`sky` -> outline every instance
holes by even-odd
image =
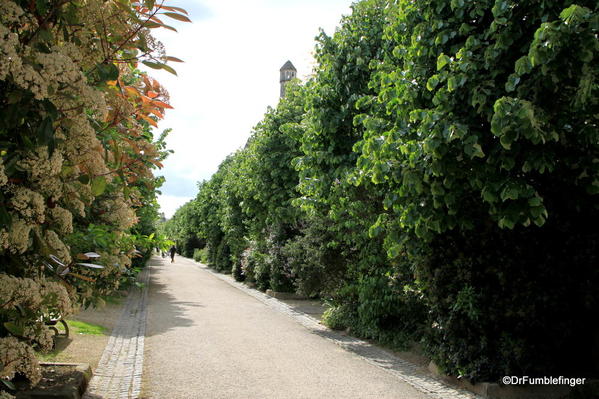
[[[192,23],[184,23],[163,18],[164,22],[176,27],[178,33],[162,29],[153,31],[155,37],[165,45],[167,55],[183,59],[185,63],[170,63],[178,71],[176,77],[164,71],[149,70],[150,75],[156,78],[169,92],[174,110],[168,110],[165,117],[159,124],[159,131],[169,128],[173,129],[167,139],[168,148],[175,151],[164,163],[165,167],[154,174],[165,176],[166,182],[158,199],[162,211],[169,219],[178,207],[196,196],[198,182],[210,178],[227,155],[244,145],[256,124],[263,118],[268,106],[275,107],[279,97],[279,69],[289,59],[297,69],[299,78],[303,80],[312,72],[315,39],[321,27],[328,35],[333,34],[343,15],[350,14],[351,0],[169,0],[167,5],[183,7],[189,12]]]

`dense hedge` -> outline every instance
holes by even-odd
[[[151,21],[169,7],[153,2],[87,0],[82,2],[65,0],[1,0],[0,5],[0,398],[14,397],[6,392],[14,390],[13,379],[27,378],[35,387],[42,376],[35,351],[44,352],[53,348],[53,333],[45,322],[61,317],[66,319],[79,307],[102,303],[102,296],[113,293],[134,277],[136,268],[131,265],[138,253],[161,244],[154,233],[154,223],[158,217],[157,190],[164,179],[154,177],[153,172],[170,152],[165,149],[166,132],[158,136],[153,129],[170,106],[168,93],[157,81],[138,69],[140,62],[153,68],[174,71],[166,62],[178,59],[165,55],[163,46],[152,37],[150,29],[169,26]],[[186,11],[176,8],[164,16],[187,21]]]
[[[219,270],[232,271],[237,279],[255,283],[259,289],[292,290],[326,299],[334,306],[324,318],[334,328],[349,328],[354,334],[398,347],[417,341],[445,372],[475,380],[496,380],[503,375],[595,375],[599,372],[593,345],[599,334],[598,312],[599,216],[599,128],[597,71],[599,16],[596,1],[402,1],[366,0],[356,3],[334,35],[317,37],[315,74],[304,85],[292,85],[289,93],[257,126],[246,147],[231,155],[210,180],[201,184],[197,198],[188,205],[198,218],[187,228],[206,242],[209,261]]]

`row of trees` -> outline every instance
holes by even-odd
[[[597,81],[599,14],[597,1],[447,0],[364,0],[355,4],[333,36],[318,35],[314,75],[304,84],[294,83],[275,109],[269,109],[243,148],[228,157],[209,181],[201,182],[196,199],[183,206],[164,227],[188,256],[203,245],[212,266],[265,289],[292,291],[328,299],[334,307],[326,316],[328,324],[398,348],[416,340],[445,372],[477,380],[495,380],[504,375],[586,375],[599,372],[596,340],[599,334],[597,285],[599,281],[599,201],[599,85]]]
[[[67,316],[78,306],[97,302],[132,276],[131,262],[139,251],[154,246],[154,224],[158,216],[156,190],[163,182],[151,173],[168,154],[164,142],[167,132],[157,137],[152,131],[168,106],[168,94],[157,81],[137,69],[138,63],[175,72],[165,62],[178,60],[166,55],[160,43],[153,39],[149,29],[168,27],[160,18],[187,20],[184,10],[153,1],[105,0],[72,1],[68,0],[3,0],[0,4],[0,382],[0,397],[10,396],[4,390],[15,389],[10,380],[21,374],[35,384],[41,377],[34,350],[44,351],[52,347],[52,334],[44,323],[50,319]]]

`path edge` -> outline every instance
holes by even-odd
[[[342,334],[327,327],[314,317],[294,309],[290,306],[276,298],[267,295],[242,283],[235,280],[232,276],[220,273],[206,265],[189,258],[178,255],[178,257],[189,261],[224,282],[251,296],[269,307],[288,316],[309,330],[332,342],[370,364],[391,374],[419,391],[435,399],[482,399],[482,396],[466,390],[447,385],[444,381],[425,374],[419,371],[417,366],[380,347],[358,338]]]

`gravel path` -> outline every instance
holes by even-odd
[[[447,387],[432,379],[415,372],[413,366],[380,349],[361,341],[326,329],[309,316],[293,311],[289,306],[233,281],[228,276],[218,275],[188,259],[177,257],[175,263],[155,257],[150,268],[151,278],[149,294],[142,396],[148,399],[169,398],[173,399],[214,398],[381,398],[415,399],[434,398],[473,398],[470,394]]]

